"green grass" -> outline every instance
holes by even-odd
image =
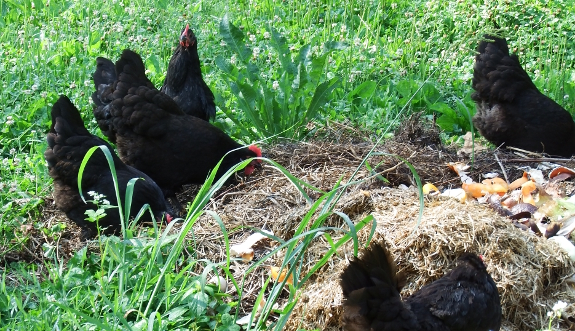
[[[415,111],[438,115],[437,122],[450,138],[470,129],[469,118],[476,109],[470,99],[474,49],[480,36],[498,24],[538,87],[568,110],[575,111],[575,11],[570,1],[539,2],[534,0],[485,2],[469,0],[453,1],[371,1],[363,0],[329,1],[203,1],[192,3],[177,1],[129,1],[115,0],[96,3],[85,1],[0,0],[0,260],[7,252],[21,250],[28,238],[22,225],[30,225],[40,229],[47,237],[58,239],[65,224],[55,224],[49,229],[39,220],[43,202],[52,190],[43,155],[50,109],[60,93],[68,95],[82,113],[89,131],[100,134],[91,114],[92,73],[97,55],[116,59],[124,48],[130,48],[141,54],[148,70],[148,76],[158,87],[162,83],[167,64],[182,26],[188,21],[197,34],[205,79],[216,95],[218,110],[216,125],[243,142],[279,133],[304,139],[315,131],[304,126],[309,119],[320,125],[327,120],[344,121],[373,132],[374,138],[397,128],[403,116]],[[50,273],[35,277],[35,265],[12,264],[4,273],[0,288],[0,307],[0,328],[18,327],[22,321],[30,320],[41,329],[59,322],[62,328],[83,327],[82,315],[50,303],[55,302],[87,314],[112,327],[134,322],[117,314],[126,307],[118,291],[123,286],[140,287],[128,298],[134,302],[149,297],[147,280],[94,290],[104,276],[101,266],[106,264],[111,270],[122,265],[109,252],[121,246],[127,259],[144,254],[143,250],[110,240],[98,256],[80,254],[66,264],[57,260],[47,263]],[[250,53],[244,60],[220,32],[220,23],[225,13],[243,35],[243,44]],[[259,109],[252,113],[231,84],[238,81],[267,88],[268,94],[256,99]],[[315,79],[312,83],[292,90],[295,75],[285,68],[298,64],[298,55],[307,44],[309,52],[308,74]],[[225,308],[209,324],[228,325],[222,318],[230,307],[214,294],[207,301]],[[249,65],[257,69],[257,79],[242,80],[222,68],[233,68],[247,76]],[[320,84],[326,84],[325,95],[313,112],[308,111]],[[264,123],[253,125],[258,116],[262,117],[275,99],[279,105]],[[306,235],[284,247],[305,249]],[[185,291],[197,285],[173,282],[170,287]],[[152,266],[141,267],[152,280],[159,275]],[[173,292],[160,290],[159,298],[170,302]],[[158,247],[157,256],[170,253],[162,250],[152,236],[150,247]],[[156,320],[158,327],[175,328],[177,324]],[[6,280],[7,272],[21,276],[16,282]],[[303,122],[278,120],[289,116],[304,118]],[[162,277],[178,279],[179,274],[165,271]],[[291,267],[301,256],[294,254],[288,262]],[[326,52],[326,46],[339,44],[336,51]],[[100,306],[88,308],[92,297]],[[165,304],[161,318],[169,316]],[[149,310],[144,317],[148,321],[152,318]],[[191,218],[201,211],[201,203]],[[302,102],[291,102],[290,95]]]

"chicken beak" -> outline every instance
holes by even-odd
[[[185,28],[180,37],[180,45],[184,47],[188,47],[190,46],[190,42],[188,38],[189,28],[189,24],[187,24]],[[193,46],[193,41],[192,44]]]

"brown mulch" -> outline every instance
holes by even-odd
[[[546,314],[557,301],[575,302],[574,290],[564,281],[575,273],[575,265],[554,243],[514,227],[509,220],[498,215],[488,207],[472,201],[464,204],[449,198],[426,198],[421,224],[416,228],[420,200],[413,188],[415,178],[406,161],[414,167],[422,183],[431,182],[441,189],[461,187],[461,180],[444,164],[457,161],[472,162],[468,156],[458,156],[454,148],[440,147],[437,132],[417,126],[417,120],[411,120],[394,138],[375,148],[376,153],[367,160],[369,166],[389,182],[382,181],[362,163],[374,144],[356,139],[327,139],[295,143],[288,142],[263,147],[265,157],[275,160],[296,177],[324,191],[330,191],[340,179],[344,184],[352,180],[358,183],[349,186],[335,208],[357,222],[371,214],[378,221],[374,240],[387,240],[401,270],[409,277],[402,295],[408,295],[452,269],[454,260],[465,250],[483,254],[489,271],[498,285],[504,312],[503,330],[521,330],[541,328],[545,325]],[[237,185],[225,187],[217,193],[206,207],[219,215],[226,227],[231,244],[240,243],[253,233],[250,227],[272,231],[274,235],[286,240],[292,237],[302,218],[310,210],[310,205],[287,178],[270,164],[264,164],[263,169],[250,178],[241,178]],[[337,277],[353,253],[352,247],[348,242],[304,287],[302,296],[288,324],[288,330],[307,329],[339,330],[342,296]],[[11,252],[5,256],[6,261],[22,260],[41,265],[44,258],[42,244],[57,246],[59,257],[67,258],[85,244],[78,240],[78,231],[47,198],[43,213],[46,226],[65,221],[69,229],[55,243],[35,228],[23,251]],[[476,181],[482,181],[482,174],[494,172],[502,173],[502,166],[510,180],[520,177],[526,166],[536,167],[541,163],[509,161],[521,158],[515,151],[497,150],[498,161],[491,150],[476,154],[470,176]],[[197,257],[217,262],[225,260],[226,254],[223,235],[218,223],[208,214],[204,214],[194,226],[193,233]],[[268,277],[268,268],[262,267],[247,275],[245,292],[241,304],[241,314],[249,313],[262,285]],[[305,272],[331,248],[325,239],[319,237],[309,248],[301,273]],[[262,240],[255,247],[255,262],[278,245],[269,240]],[[235,262],[232,267],[235,278],[240,281],[250,264]],[[182,201],[191,201],[199,187],[192,184],[179,195]],[[345,222],[338,217],[330,217],[325,225],[347,229]],[[280,253],[265,262],[265,266],[280,265],[283,257]],[[360,243],[366,243],[368,230],[359,232]],[[317,199],[321,194],[305,189],[312,199]],[[287,296],[285,292],[279,301],[280,307],[286,303]],[[333,232],[332,237],[335,242],[343,234]],[[238,294],[232,288],[227,291],[233,296]]]

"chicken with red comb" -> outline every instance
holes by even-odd
[[[116,139],[117,149],[123,161],[149,175],[162,189],[166,196],[172,196],[183,184],[203,183],[219,161],[223,160],[216,174],[216,180],[237,163],[249,158],[261,156],[260,148],[243,146],[235,141],[217,127],[197,117],[186,114],[171,97],[154,88],[149,86],[143,62],[139,55],[129,50],[124,50],[121,57],[115,64],[117,79],[102,92],[111,97],[108,104],[109,123]],[[259,160],[254,160],[246,169],[245,174],[251,174],[254,168],[259,165]]]
[[[183,112],[206,121],[215,118],[216,110],[213,93],[203,79],[197,45],[197,38],[187,24],[179,38],[179,44],[171,57],[165,79],[160,91],[171,97]],[[96,70],[92,76],[95,88],[92,98],[94,105],[93,113],[102,132],[111,142],[116,143],[115,132],[110,111],[111,103],[116,97],[111,93],[116,90],[111,86],[118,80],[119,73],[111,60],[103,57],[98,57]],[[144,75],[133,81],[136,88],[141,84],[153,89],[156,87]],[[146,71],[143,65],[138,70]]]
[[[197,39],[194,33],[187,23],[180,36],[179,43],[170,60],[166,77],[160,91],[171,97],[185,113],[202,119],[207,121],[215,118],[216,111],[213,93],[203,79],[198,51]]]

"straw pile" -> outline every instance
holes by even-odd
[[[546,314],[557,301],[575,302],[575,294],[564,281],[575,272],[575,264],[553,243],[515,228],[508,219],[503,218],[487,207],[474,202],[462,204],[453,199],[439,199],[427,200],[420,226],[414,231],[419,209],[419,199],[414,191],[388,188],[379,180],[372,178],[350,188],[338,204],[336,209],[347,214],[355,223],[372,213],[377,220],[376,240],[384,239],[389,243],[400,268],[408,275],[408,282],[402,294],[408,295],[438,278],[453,268],[455,259],[466,250],[483,255],[488,269],[498,286],[502,300],[504,319],[504,330],[523,330],[541,328],[547,319]],[[309,207],[293,185],[278,171],[266,166],[262,174],[246,183],[221,194],[208,207],[218,214],[231,232],[231,243],[241,243],[252,231],[242,227],[251,226],[272,231],[280,238],[289,239]],[[293,175],[325,190],[329,190],[341,176],[345,182],[371,148],[370,144],[354,145],[318,143],[274,146],[269,157],[286,166]],[[353,253],[350,243],[309,281],[288,325],[288,330],[305,329],[339,330],[342,296],[337,278]],[[444,181],[444,185],[456,184],[458,179],[445,168],[446,159],[454,158],[453,154],[395,142],[393,147],[385,146],[381,150],[392,150],[411,161],[424,181]],[[201,257],[206,257],[213,261],[222,261],[225,257],[223,241],[218,224],[205,215],[195,227],[195,233]],[[267,269],[261,268],[249,275],[247,295],[242,300],[243,313],[249,313],[256,296],[267,276]],[[412,178],[409,169],[394,157],[382,156],[370,163],[381,164],[379,169],[394,168],[387,173],[397,174],[397,178]],[[331,246],[321,238],[308,250],[303,272],[321,258]],[[275,244],[265,240],[255,247],[257,260],[271,250]],[[334,217],[329,219],[326,225],[347,228],[341,219]],[[241,278],[248,266],[239,264],[234,267],[235,276]],[[355,179],[366,179],[370,174],[364,166]],[[281,265],[282,255],[268,261],[269,265]],[[365,243],[368,235],[368,229],[360,232],[360,242]],[[484,164],[493,164],[498,168],[497,161],[478,160]],[[334,232],[332,239],[336,240],[342,235]]]
[[[554,243],[519,230],[506,220],[483,206],[475,204],[463,205],[454,200],[427,201],[422,221],[419,227],[414,231],[415,222],[418,214],[418,199],[414,193],[395,189],[384,189],[370,192],[374,207],[373,214],[378,222],[376,240],[386,240],[390,245],[400,269],[408,275],[408,282],[402,293],[406,296],[440,277],[453,268],[455,259],[463,252],[468,251],[483,254],[488,270],[497,284],[501,298],[504,318],[503,330],[533,330],[544,326],[547,313],[557,301],[575,302],[575,292],[563,281],[575,273],[575,265]],[[353,253],[350,245],[341,253],[347,256],[322,271],[326,276],[307,287],[304,301],[297,306],[290,329],[303,328],[308,329],[339,330],[339,317],[341,313],[342,296],[337,277]]]

